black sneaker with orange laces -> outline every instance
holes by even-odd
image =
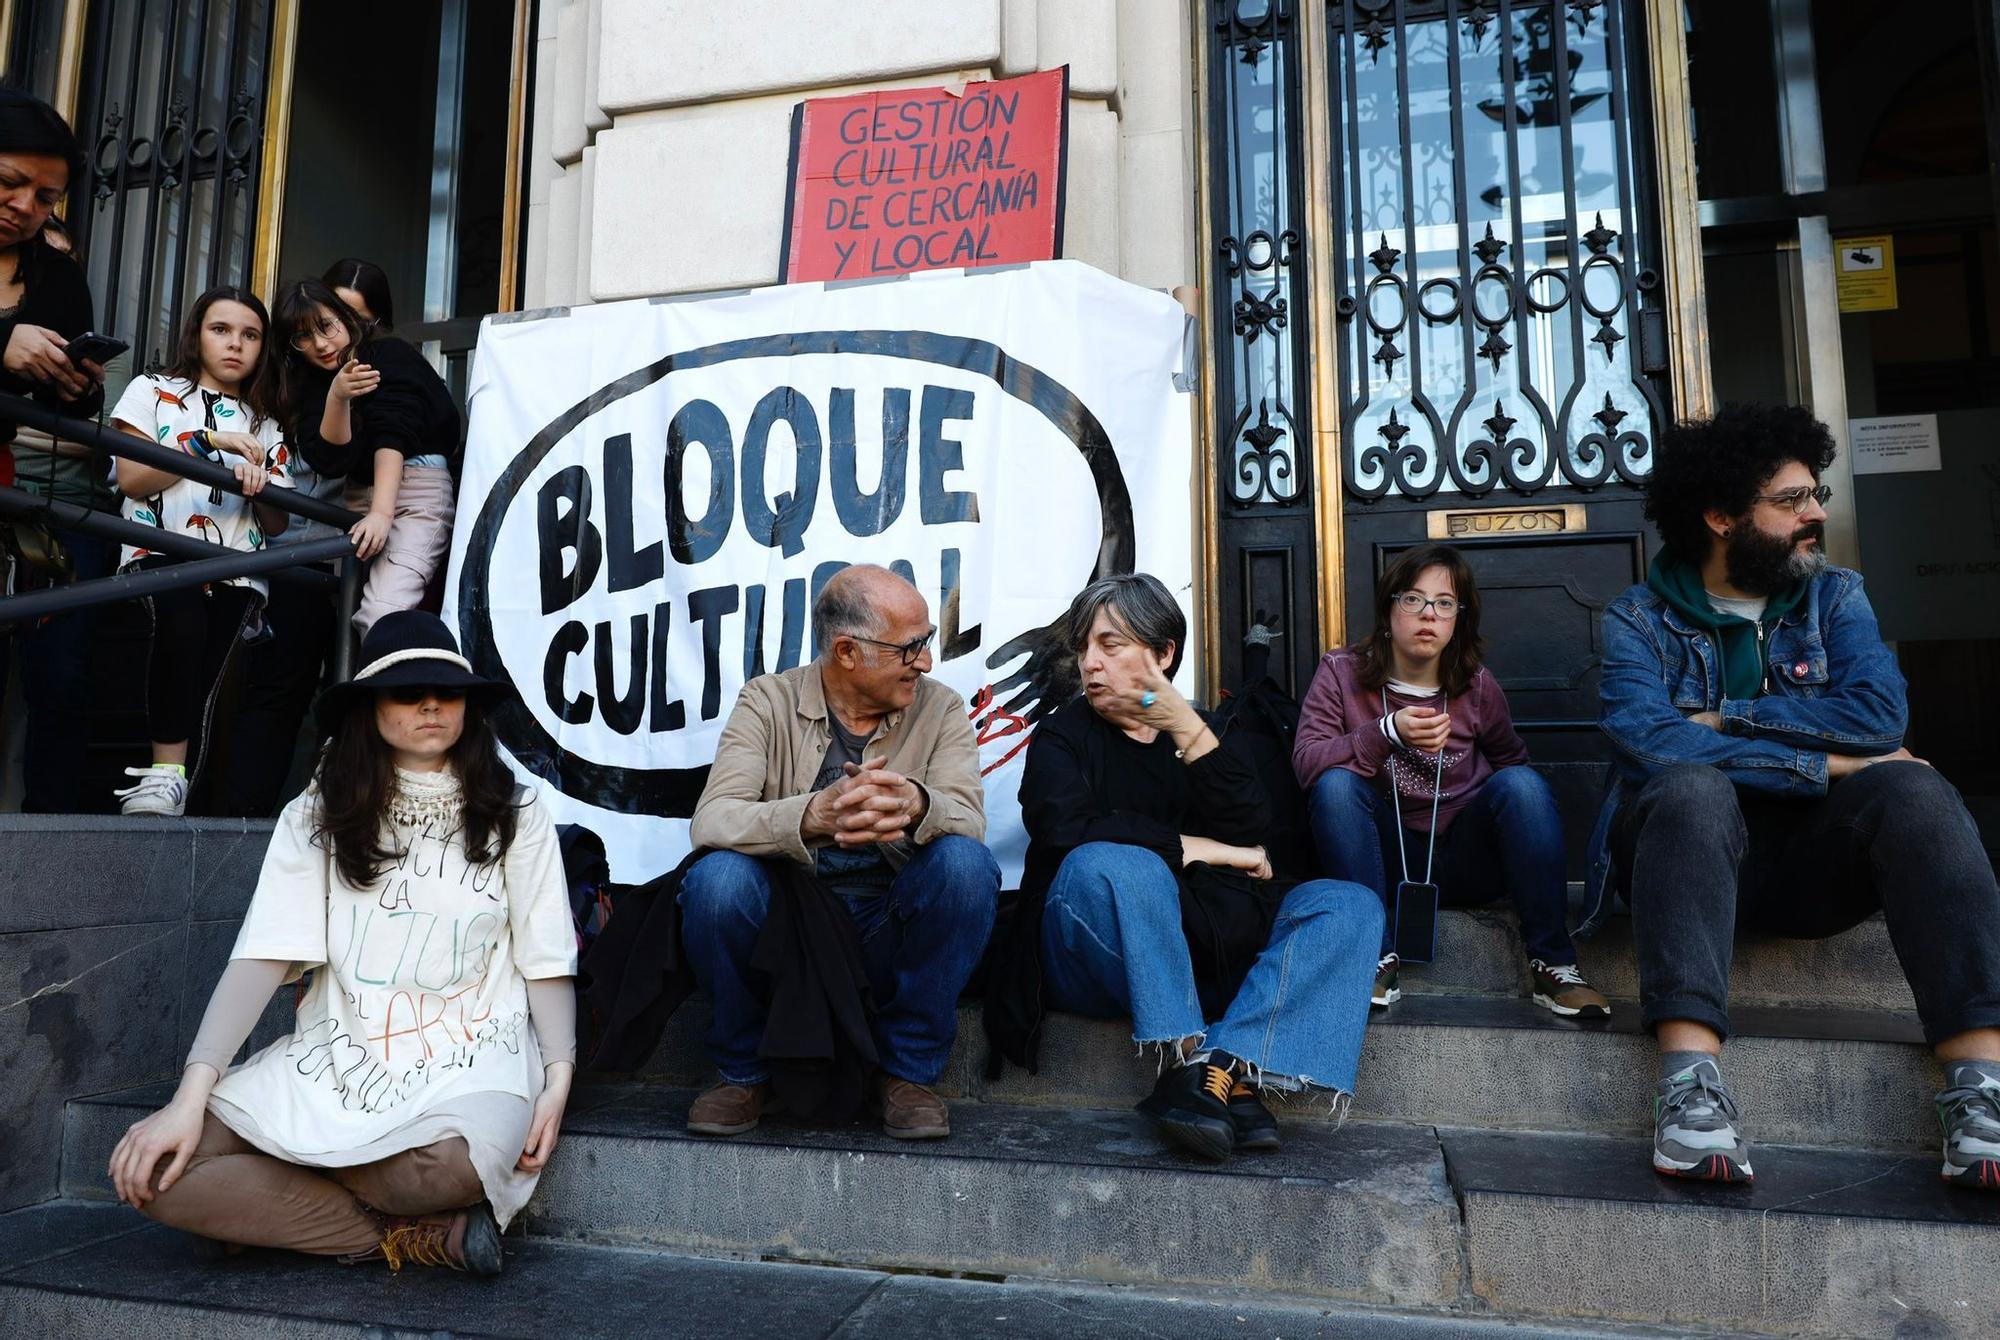
[[[1210,1052],[1200,1059],[1167,1068],[1159,1078],[1151,1095],[1137,1104],[1137,1110],[1153,1120],[1169,1140],[1201,1156],[1218,1162],[1228,1157],[1236,1148],[1236,1135],[1229,1102],[1235,1080],[1231,1070],[1236,1060],[1223,1052]]]
[[[1276,1117],[1262,1101],[1257,1090],[1239,1075],[1234,1077],[1227,1104],[1234,1128],[1234,1147],[1238,1150],[1269,1150],[1279,1148],[1282,1142]]]

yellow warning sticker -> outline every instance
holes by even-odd
[[[1898,306],[1893,235],[1834,238],[1838,307],[1841,312],[1858,312],[1892,310]]]

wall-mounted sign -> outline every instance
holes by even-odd
[[[1937,419],[1935,414],[1853,419],[1848,422],[1853,474],[1873,474],[1942,470]]]
[[[1541,536],[1584,531],[1587,527],[1585,507],[1576,503],[1550,506],[1492,509],[1441,509],[1427,512],[1427,535],[1434,540],[1458,540],[1523,535]]]
[[[964,85],[890,90],[804,101],[795,108],[781,277],[786,282],[867,278],[926,270],[1048,260],[1060,255],[1066,158],[1067,66],[1013,79]]]
[[[1834,238],[1838,307],[1841,312],[1892,310],[1898,306],[1895,265],[1894,241],[1891,235]]]

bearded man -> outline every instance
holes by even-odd
[[[1620,885],[1631,905],[1643,1022],[1660,1048],[1653,1167],[1662,1174],[1748,1184],[1753,1167],[1721,1065],[1733,938],[1737,929],[1809,939],[1841,933],[1880,909],[1947,1083],[1935,1101],[1944,1136],[1943,1178],[1959,1186],[2000,1186],[2000,892],[1974,823],[1951,783],[1902,746],[1907,720],[1905,683],[1854,571],[1829,566],[1822,544],[1830,489],[1819,480],[1836,455],[1829,431],[1802,408],[1731,405],[1709,420],[1681,425],[1659,443],[1645,510],[1665,541],[1645,584],[1626,591],[1604,614],[1601,726],[1612,744],[1616,772],[1592,842],[1592,894]]]

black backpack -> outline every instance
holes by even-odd
[[[1241,756],[1250,759],[1264,783],[1272,810],[1272,824],[1266,848],[1276,872],[1297,879],[1312,877],[1317,867],[1305,798],[1292,767],[1292,753],[1300,712],[1299,705],[1268,673],[1274,633],[1264,623],[1255,623],[1246,639],[1243,673],[1236,690],[1225,692],[1214,713]]]

